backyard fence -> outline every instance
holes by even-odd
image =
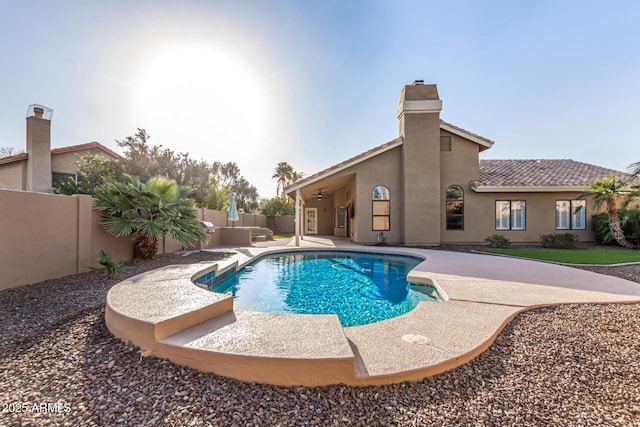
[[[93,209],[94,198],[83,194],[70,196],[0,189],[0,290],[82,272],[101,267],[97,262],[98,253],[101,249],[109,253],[114,262],[129,261],[133,255],[133,241],[131,237],[115,237],[105,231],[100,224],[100,213]],[[198,208],[198,219],[211,222],[218,228],[231,227],[269,227],[275,232],[288,232],[289,219],[275,221],[263,215],[240,213],[238,221],[233,224],[227,221],[227,212]],[[172,239],[166,238],[159,241],[159,253],[175,252],[183,247]],[[225,244],[223,233],[217,231],[211,234],[206,242],[202,242],[201,247],[210,248]],[[282,230],[275,229],[276,224],[286,228]]]

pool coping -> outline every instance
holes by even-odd
[[[150,354],[201,370],[246,381],[286,385],[320,386],[340,383],[359,386],[388,384],[421,379],[456,367],[468,362],[487,349],[506,325],[521,312],[535,308],[566,303],[640,303],[640,284],[626,280],[554,264],[545,264],[534,261],[419,248],[362,246],[331,238],[332,248],[308,238],[303,248],[284,246],[266,248],[244,247],[234,249],[235,254],[227,260],[160,268],[128,279],[114,286],[107,295],[105,317],[107,326],[115,336],[135,344]],[[295,315],[234,311],[232,297],[207,291],[194,284],[194,279],[207,271],[221,271],[233,265],[238,270],[258,257],[270,254],[315,249],[379,252],[417,256],[426,259],[409,273],[408,281],[434,284],[447,300],[435,303],[423,302],[410,312],[398,317],[367,325],[342,328],[336,315]]]

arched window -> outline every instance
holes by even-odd
[[[464,191],[460,185],[452,185],[447,188],[446,195],[446,230],[464,230]]]
[[[377,185],[372,192],[372,231],[386,231],[390,230],[390,193],[388,187],[381,185]]]

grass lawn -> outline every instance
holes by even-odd
[[[527,258],[550,261],[575,264],[613,264],[633,262],[640,262],[640,250],[613,249],[596,250],[574,250],[552,249],[529,250],[507,249],[487,249],[482,252],[486,252],[506,255]]]
[[[293,234],[283,233],[285,234],[274,234],[273,237],[274,239],[285,238],[289,238],[293,236]]]

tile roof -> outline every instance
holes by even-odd
[[[57,148],[51,149],[51,154],[56,154],[68,152],[78,151],[86,149],[90,149],[94,148],[99,149],[112,156],[116,158],[122,157],[119,154],[105,146],[95,141],[92,142],[78,145]]]
[[[99,143],[94,141],[94,142],[71,146],[57,148],[51,149],[51,155],[90,149],[97,149],[101,150],[115,158],[122,157],[118,153]],[[28,159],[28,153],[22,153],[20,154],[3,158],[0,158],[0,164],[7,164],[24,160]]]
[[[529,159],[525,160],[497,159],[480,160],[479,166],[480,172],[478,182],[474,183],[474,188],[492,187],[585,187],[591,184],[596,179],[608,177],[612,175],[619,179],[626,178],[628,174],[618,171],[594,165],[567,159]]]
[[[20,161],[25,160],[27,160],[28,156],[26,153],[21,153],[16,155],[0,158],[0,165],[2,164],[6,164]]]

